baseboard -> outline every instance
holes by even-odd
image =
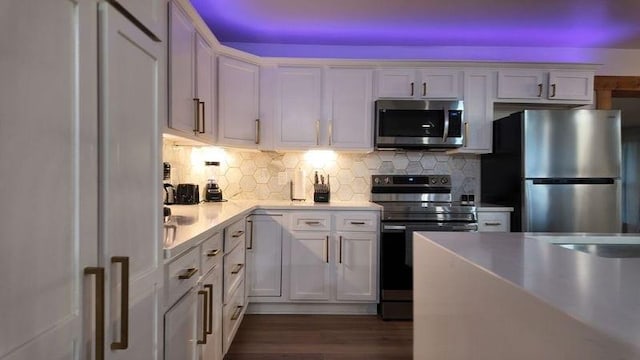
[[[377,303],[341,304],[306,303],[250,303],[247,310],[246,314],[306,314],[329,315],[373,315],[377,314]]]

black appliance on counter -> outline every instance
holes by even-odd
[[[381,221],[380,278],[380,302],[378,306],[378,314],[385,320],[405,320],[412,319],[413,302],[412,237],[414,231],[454,231],[469,232],[478,231],[476,207],[452,202],[450,175],[372,175],[371,201],[383,206]]]
[[[199,203],[199,186],[195,184],[178,184],[176,190],[175,204],[195,204]]]

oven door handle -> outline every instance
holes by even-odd
[[[382,228],[382,232],[385,233],[392,233],[403,232],[406,230],[406,226],[402,225],[383,225]]]

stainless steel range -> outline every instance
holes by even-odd
[[[477,231],[477,217],[475,205],[462,205],[452,201],[451,188],[451,179],[449,175],[372,175],[371,201],[383,206],[381,225],[380,277],[381,293],[378,314],[386,320],[412,319],[412,235],[414,231],[459,231],[466,232]]]

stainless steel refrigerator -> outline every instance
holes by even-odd
[[[620,111],[602,110],[524,110],[493,122],[493,153],[481,156],[481,202],[515,207],[512,216],[512,230],[531,232],[578,232],[601,233],[621,232],[621,134]]]

